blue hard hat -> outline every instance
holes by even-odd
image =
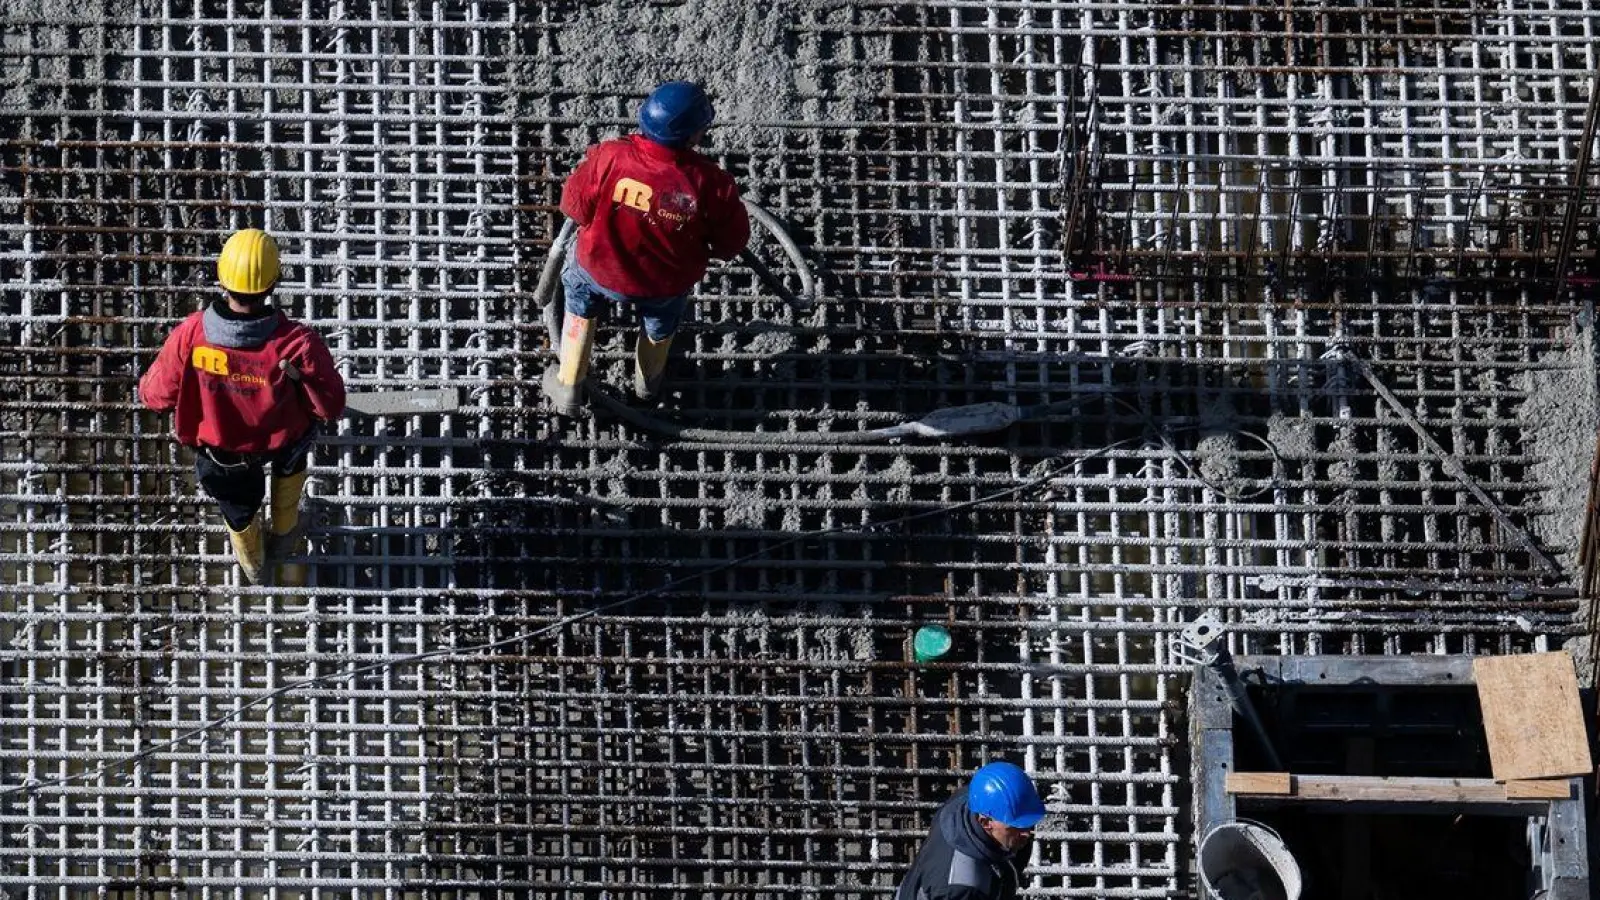
[[[651,140],[667,146],[681,146],[695,134],[711,124],[715,114],[710,99],[699,85],[685,81],[670,81],[657,86],[640,106],[639,123],[642,133]]]
[[[1045,816],[1046,809],[1031,779],[1021,768],[1006,762],[992,762],[978,769],[972,777],[968,792],[967,806],[971,813],[993,819],[1013,828],[1031,829]]]

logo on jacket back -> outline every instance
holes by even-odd
[[[675,191],[667,193],[657,200],[654,189],[649,186],[631,178],[620,178],[613,189],[612,202],[644,213],[647,218],[664,220],[680,228],[695,216],[697,209],[696,197],[688,193]]]
[[[631,178],[622,178],[617,182],[613,193],[612,202],[627,206],[647,214],[651,213],[651,202],[654,192],[651,187]]]
[[[191,360],[192,366],[196,369],[209,374],[226,377],[229,373],[228,358],[225,352],[216,348],[201,346],[195,346],[192,351]]]
[[[268,384],[267,378],[257,372],[247,371],[255,366],[245,365],[246,371],[232,371],[229,358],[223,350],[213,347],[197,346],[192,349],[191,360],[192,367],[202,372],[223,379],[203,382],[212,391],[253,392]]]

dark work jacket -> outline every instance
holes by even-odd
[[[901,884],[894,900],[1014,900],[1018,895],[1029,846],[1025,844],[1015,856],[1005,850],[982,830],[966,805],[967,794],[963,789],[938,810],[930,833]]]

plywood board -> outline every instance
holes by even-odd
[[[1505,794],[1508,799],[1531,799],[1562,800],[1574,798],[1573,783],[1568,779],[1549,779],[1547,780],[1532,780],[1508,781],[1504,783]]]
[[[1235,772],[1227,774],[1225,781],[1225,792],[1232,794],[1252,794],[1285,795],[1291,794],[1293,790],[1293,777],[1290,773],[1270,772]]]
[[[1580,705],[1574,664],[1566,652],[1476,658],[1473,668],[1491,760],[1492,775],[1496,781],[1561,777],[1588,774],[1592,765]]]

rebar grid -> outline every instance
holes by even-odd
[[[1548,574],[1340,355],[1352,347],[1475,481],[1523,523],[1557,515],[1525,407],[1586,363],[1570,339],[1574,295],[1593,269],[1593,211],[1566,231],[1594,57],[1592,4],[1266,10],[1247,4],[875,2],[799,5],[784,33],[815,72],[795,120],[763,123],[767,144],[712,147],[754,198],[789,221],[826,281],[827,303],[798,319],[735,264],[708,276],[682,339],[666,416],[796,435],[790,446],[676,445],[599,418],[575,424],[546,414],[536,381],[549,356],[529,292],[555,226],[558,185],[586,144],[624,128],[638,96],[569,86],[574,10],[548,3],[229,0],[97,1],[67,16],[8,13],[0,66],[12,82],[0,145],[0,317],[9,347],[0,411],[0,787],[75,775],[79,781],[0,796],[0,883],[32,898],[96,885],[138,896],[467,895],[492,889],[572,896],[888,896],[939,802],[984,759],[1024,760],[1052,799],[1032,864],[1040,896],[1166,897],[1186,883],[1170,634],[1198,608],[1225,608],[1240,652],[1507,652],[1566,633],[1574,603],[1566,577]],[[223,234],[250,224],[278,234],[290,264],[280,301],[321,328],[353,386],[461,388],[459,415],[345,420],[316,458],[310,587],[245,589],[165,418],[135,411],[129,391],[170,324],[212,295],[211,264]],[[996,400],[1073,409],[964,446],[832,447],[812,434],[877,427],[947,405]],[[295,681],[419,652],[499,641],[597,608],[604,611],[508,649],[306,688],[138,764],[95,772]],[[953,629],[957,653],[938,665],[908,664],[909,633],[927,621]],[[1040,490],[935,515],[1006,489],[1066,455],[1077,462]],[[622,385],[629,347],[613,325],[596,373]],[[704,571],[703,577],[630,605],[618,601]]]

